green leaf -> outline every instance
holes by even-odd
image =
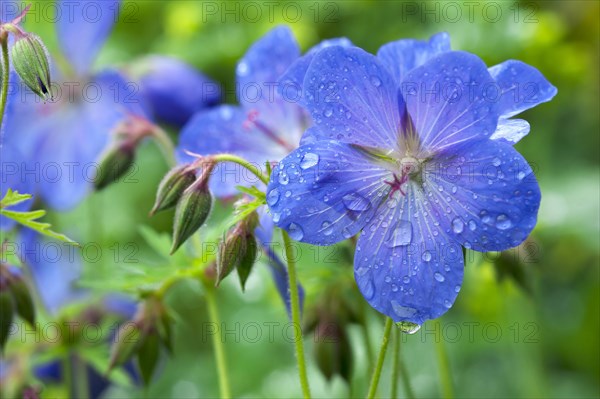
[[[24,226],[31,228],[39,233],[55,239],[75,245],[80,246],[78,243],[64,235],[50,230],[51,224],[37,221],[36,220],[46,215],[46,210],[40,210],[23,212],[7,210],[6,207],[15,205],[31,198],[31,195],[27,194],[19,194],[18,192],[8,189],[4,197],[0,202],[0,214],[11,219]]]
[[[0,208],[4,208],[10,206],[26,201],[32,197],[30,194],[21,194],[16,191],[12,191],[9,187],[4,197],[0,201]]]
[[[236,186],[236,189],[241,192],[245,193],[254,197],[258,200],[260,200],[266,203],[266,194],[254,186],[249,187],[240,186]]]

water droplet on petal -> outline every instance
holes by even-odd
[[[462,288],[458,285],[456,285],[455,288],[455,292],[458,293],[461,289]]]
[[[302,158],[301,162],[300,163],[300,168],[304,169],[304,170],[314,166],[317,165],[318,161],[319,161],[319,157],[317,154],[311,153],[306,153]]]
[[[269,206],[273,206],[276,205],[279,200],[280,196],[280,194],[277,188],[275,188],[268,193],[267,198],[267,202]]]
[[[343,201],[346,208],[352,211],[364,211],[368,210],[371,206],[370,202],[365,198],[358,194],[351,193],[344,196]]]
[[[475,231],[476,229],[476,223],[475,221],[471,219],[470,221],[469,219],[468,226],[471,231]]]
[[[435,272],[434,275],[435,280],[439,282],[443,282],[445,281],[445,277],[441,274],[439,272]]]
[[[370,79],[371,84],[375,87],[377,87],[381,86],[382,83],[379,77],[375,76],[371,76]]]
[[[510,219],[505,215],[501,214],[497,216],[496,221],[496,227],[500,230],[506,230],[512,227],[512,223]]]
[[[321,226],[321,230],[325,236],[330,236],[333,232],[333,226],[330,222],[326,221],[324,222],[323,222]]]
[[[390,239],[385,243],[388,247],[392,248],[400,246],[404,246],[410,244],[412,240],[412,226],[411,222],[402,220],[398,223],[398,227],[393,230]]]
[[[426,262],[429,262],[431,260],[432,256],[430,252],[428,251],[424,251],[422,255],[422,260]]]
[[[402,332],[410,335],[414,334],[421,329],[421,325],[410,322],[404,321],[402,322],[397,322],[396,325],[399,329]]]
[[[292,222],[288,227],[288,232],[291,238],[297,241],[301,241],[304,236],[304,232],[302,228],[297,224]]]
[[[495,157],[492,162],[493,166],[497,167],[501,165],[501,162],[500,158],[496,157]]]
[[[417,313],[417,310],[413,308],[400,305],[396,300],[392,300],[391,302],[392,308],[394,312],[398,317],[403,318],[409,318],[413,316]]]
[[[289,177],[287,174],[280,172],[278,178],[279,183],[283,185],[287,185],[289,182]]]
[[[525,178],[526,174],[522,171],[520,171],[519,173],[518,171],[517,177],[519,180],[523,180]]]
[[[392,280],[390,276],[386,276],[384,279],[384,280],[386,283],[390,283]]]
[[[464,224],[460,218],[455,218],[452,222],[452,228],[454,233],[458,234],[462,233],[462,232],[464,228]]]
[[[352,233],[348,228],[344,228],[342,231],[344,238],[348,239],[352,237],[353,235]]]
[[[356,270],[357,277],[358,276],[363,276],[367,273],[369,269],[366,267],[361,267]]]
[[[373,280],[368,279],[364,284],[361,291],[366,300],[370,300],[374,297],[375,293],[375,287],[372,281]]]

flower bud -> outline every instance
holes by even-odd
[[[129,143],[122,143],[114,146],[104,153],[100,161],[98,170],[94,180],[95,189],[99,191],[117,180],[125,174],[133,164],[135,159],[135,155],[134,146]]]
[[[254,212],[239,222],[234,228],[230,230],[225,240],[221,245],[219,249],[219,255],[217,261],[217,273],[216,286],[234,269],[237,270],[242,289],[245,289],[245,284],[248,277],[256,260],[257,250],[257,245],[254,230],[258,223],[258,215]]]
[[[172,254],[191,236],[204,224],[210,213],[212,202],[212,198],[207,186],[207,181],[202,176],[194,184],[186,189],[178,201],[176,207],[173,232],[173,243],[170,254]]]
[[[114,338],[114,343],[111,349],[111,353],[108,372],[117,367],[121,366],[131,359],[133,355],[137,352],[141,344],[142,332],[139,321],[132,321],[124,324],[118,329]]]
[[[23,81],[32,91],[45,100],[50,96],[50,86],[51,82],[50,75],[49,58],[48,53],[40,38],[33,34],[27,33],[18,38],[12,47],[11,52],[14,69]]]
[[[189,168],[189,165],[183,165],[171,169],[163,178],[158,188],[155,203],[150,213],[152,215],[158,212],[174,207],[185,190],[195,181],[196,177],[194,171]]]
[[[348,383],[350,383],[353,363],[352,351],[347,334],[343,326],[338,322],[329,322],[324,318],[317,326],[315,332],[315,345],[314,347],[316,360],[319,370],[330,381],[334,374],[339,374]]]
[[[12,293],[14,300],[17,314],[23,319],[33,326],[35,322],[35,309],[32,297],[28,286],[22,277],[22,276],[15,274],[10,282],[10,292]]]

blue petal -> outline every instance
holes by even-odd
[[[269,94],[277,91],[275,87],[280,78],[287,69],[300,55],[300,51],[291,31],[287,26],[278,26],[270,31],[254,44],[250,48],[239,62],[236,69],[237,85],[237,96],[240,104],[252,108],[261,100],[269,102]]]
[[[21,234],[17,242],[19,254],[31,272],[38,291],[45,306],[52,313],[56,312],[61,306],[81,298],[84,292],[74,286],[80,275],[81,267],[81,257],[78,249],[73,246],[43,238],[37,233],[26,228]]]
[[[473,141],[484,140],[495,131],[498,119],[498,104],[495,98],[487,98],[488,90],[495,90],[495,83],[483,62],[477,57],[469,53],[452,51],[444,53],[430,60],[422,66],[410,71],[402,84],[402,88],[408,111],[421,141],[421,147],[427,152],[441,151],[457,145],[466,145]]]
[[[69,0],[60,0],[58,6],[63,16],[57,20],[57,31],[59,42],[65,56],[71,63],[80,77],[88,74],[96,56],[109,34],[118,16],[121,0],[115,0],[73,2]]]
[[[378,59],[389,69],[399,86],[402,83],[407,73],[413,69],[422,65],[430,59],[444,52],[450,51],[450,37],[447,33],[443,32],[434,35],[427,41],[422,41],[410,39],[406,39],[388,43],[384,45],[378,50],[377,55]]]
[[[421,188],[417,183],[411,182],[407,188],[407,193],[394,208],[383,207],[381,212],[366,226],[358,241],[354,262],[356,280],[360,291],[372,307],[396,321],[407,321],[421,325],[426,320],[439,317],[451,307],[459,291],[463,276],[463,254],[460,246],[435,225],[431,214],[427,213]]]
[[[301,91],[305,76],[309,66],[316,54],[321,50],[325,48],[334,46],[351,47],[353,42],[346,38],[337,38],[335,39],[324,40],[310,49],[301,57],[296,60],[287,70],[279,80],[280,89],[285,93],[289,89],[294,89]],[[285,97],[292,97],[290,95]]]
[[[358,48],[346,48],[335,46],[326,48],[316,54],[305,76],[303,99],[315,123],[325,135],[320,139],[336,139],[344,142],[374,147],[397,148],[397,134],[400,123],[400,113],[404,106],[393,79],[385,67],[372,55]]]
[[[524,120],[520,119],[506,119],[501,117],[498,122],[496,130],[489,139],[494,140],[500,140],[506,143],[515,144],[528,134],[530,130],[530,126],[528,122]]]
[[[287,149],[274,143],[260,131],[253,126],[248,125],[246,112],[239,107],[224,105],[217,108],[198,113],[185,125],[180,135],[180,139],[177,149],[177,158],[180,163],[191,162],[194,158],[184,152],[188,151],[202,155],[222,153],[230,153],[238,155],[253,163],[264,171],[266,161],[277,161],[287,154]],[[237,193],[235,186],[240,185],[248,186],[261,184],[257,178],[245,169],[231,163],[220,163],[215,169],[211,177],[210,188],[216,196],[227,196]]]
[[[115,69],[105,69],[94,76],[93,83],[101,86],[102,98],[98,102],[108,109],[113,109],[114,114],[120,119],[124,118],[129,114],[149,120],[152,120],[151,105],[148,100],[139,89],[138,85],[126,79],[122,73]],[[89,103],[95,102],[90,99]]]
[[[544,102],[550,101],[557,93],[557,89],[535,68],[520,61],[513,60],[509,60],[489,68],[489,72],[496,82],[500,92],[496,93],[499,104],[499,112],[503,117],[508,118]]]
[[[184,125],[194,113],[218,102],[221,96],[221,91],[218,84],[185,63],[174,58],[159,56],[149,56],[142,60],[137,67],[142,68],[144,72],[139,81],[143,93],[149,101],[153,111],[157,118],[165,122],[180,126]]]
[[[320,141],[310,145],[301,146],[282,161],[273,171],[267,191],[267,202],[276,225],[288,231],[292,239],[319,245],[330,245],[353,236],[364,226],[382,201],[382,193],[388,186],[382,181],[392,173],[378,166],[363,152],[348,145],[333,141]]]
[[[501,251],[518,245],[525,240],[535,226],[541,197],[539,186],[531,168],[520,154],[509,144],[498,141],[489,140],[454,154],[450,157],[436,160],[442,168],[434,164],[424,178],[424,189],[429,200],[430,212],[434,214],[442,229],[464,246],[479,251]]]

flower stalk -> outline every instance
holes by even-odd
[[[384,332],[380,349],[375,369],[374,370],[369,388],[367,396],[368,399],[371,399],[375,397],[377,390],[385,358],[388,345],[393,322],[392,318],[387,318],[385,323]]]

